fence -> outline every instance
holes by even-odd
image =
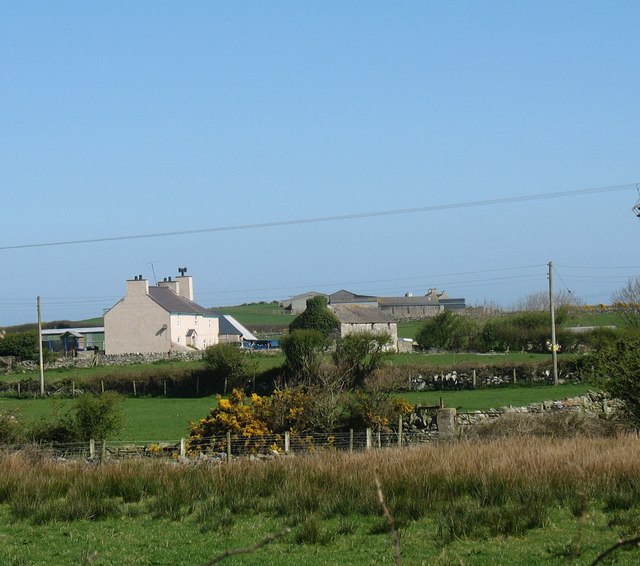
[[[438,431],[402,432],[386,432],[367,429],[363,431],[350,431],[331,433],[294,434],[289,432],[280,434],[253,436],[228,435],[187,440],[126,442],[128,441],[91,441],[78,443],[40,444],[0,445],[0,453],[4,454],[22,451],[36,451],[40,454],[56,459],[73,460],[86,460],[92,462],[138,458],[205,461],[217,462],[228,461],[235,457],[245,457],[262,458],[285,454],[308,453],[327,451],[359,451],[412,446],[432,442],[438,439]]]

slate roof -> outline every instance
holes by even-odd
[[[149,286],[149,296],[159,305],[165,310],[170,313],[191,314],[195,314],[212,317],[213,316],[209,310],[177,294],[169,288],[156,286]]]
[[[341,323],[358,323],[363,324],[382,323],[396,322],[389,314],[374,307],[370,307],[357,305],[341,304],[329,306]]]

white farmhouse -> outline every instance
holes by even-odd
[[[104,314],[105,354],[150,353],[167,353],[173,351],[188,351],[192,349],[202,349],[218,343],[219,331],[219,320],[217,316],[193,301],[193,278],[183,274],[174,279],[168,278],[154,286],[140,276],[126,282],[126,295]]]

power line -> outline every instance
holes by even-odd
[[[351,220],[416,213],[496,205],[574,196],[630,190],[636,188],[635,184],[620,185],[546,193],[474,201],[400,209],[396,209],[340,215],[287,220],[249,224],[245,224],[188,230],[97,238],[0,246],[0,250],[7,250],[61,246],[165,237],[266,228]]]

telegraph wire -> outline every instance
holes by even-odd
[[[605,187],[601,187],[509,197],[418,207],[365,212],[350,214],[275,221],[250,224],[245,224],[176,231],[71,240],[0,246],[0,251],[9,250],[73,245],[108,242],[210,233],[247,230],[339,221],[355,220],[360,219],[447,210],[516,203],[531,201],[630,190],[636,190],[636,184],[625,184]]]

